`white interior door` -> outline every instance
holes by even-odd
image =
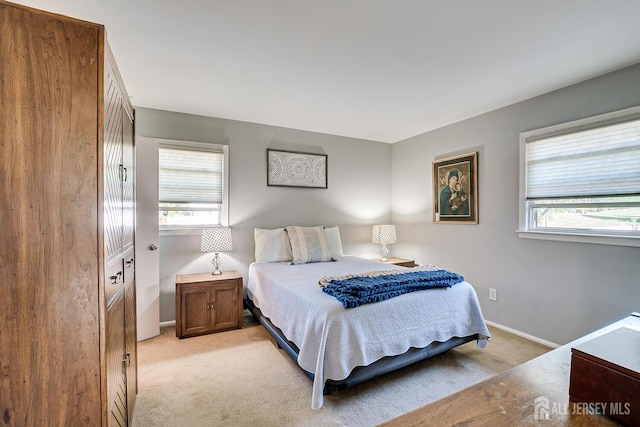
[[[136,136],[136,221],[135,244],[136,274],[137,326],[138,342],[160,334],[160,323],[159,300],[160,296],[159,277],[159,257],[158,242],[159,238],[158,213],[158,141],[154,139],[140,136]]]

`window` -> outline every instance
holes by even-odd
[[[226,213],[227,199],[226,146],[202,143],[182,142],[161,142],[159,149],[159,222],[161,229],[201,228],[207,226],[225,224],[227,217]]]
[[[520,181],[520,236],[528,238],[547,238],[572,241],[640,246],[640,106],[595,117],[523,133],[520,137],[521,176]]]

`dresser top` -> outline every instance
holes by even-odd
[[[640,379],[640,331],[624,327],[622,327],[584,342],[575,346],[571,349],[572,353],[577,354],[583,357],[597,361],[612,368],[623,372],[629,375]]]

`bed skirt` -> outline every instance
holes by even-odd
[[[479,338],[478,333],[464,337],[454,337],[444,342],[435,341],[423,348],[411,348],[405,353],[395,356],[387,356],[367,366],[360,366],[353,369],[348,377],[339,381],[329,379],[325,382],[323,394],[327,395],[338,390],[353,386],[428,358],[444,352],[452,348]],[[279,328],[272,324],[270,320],[262,314],[259,308],[255,306],[249,298],[245,296],[244,305],[276,341],[279,346],[297,363],[299,350],[297,346],[286,338]],[[300,368],[309,378],[314,379],[314,374]]]

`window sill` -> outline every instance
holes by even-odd
[[[611,245],[616,246],[640,247],[640,236],[628,236],[606,235],[596,234],[576,233],[541,231],[533,231],[517,230],[518,236],[525,239],[547,240],[569,242]]]

